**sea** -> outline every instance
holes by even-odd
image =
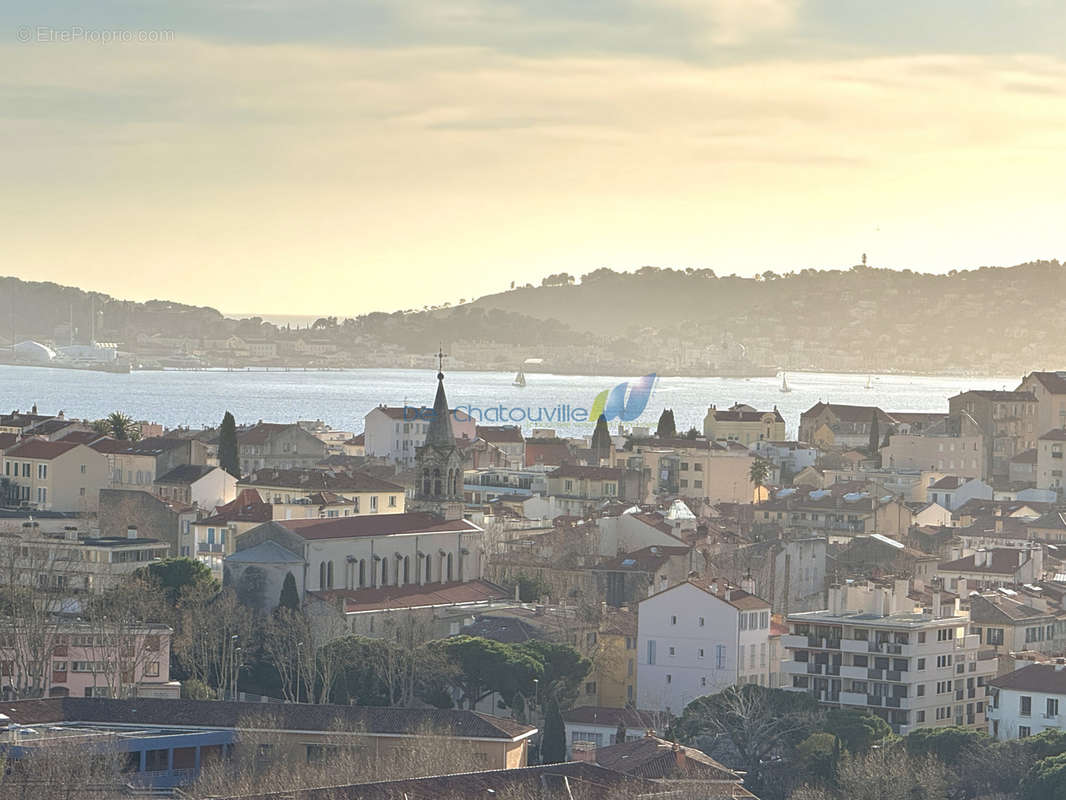
[[[227,410],[241,423],[319,420],[340,431],[361,432],[365,415],[377,405],[420,407],[432,406],[436,388],[435,371],[406,369],[296,370],[186,370],[136,371],[124,374],[65,369],[0,365],[0,413],[37,407],[40,413],[65,412],[68,417],[98,419],[118,410],[137,420],[161,423],[165,426],[216,427]],[[947,412],[949,396],[971,389],[1014,389],[1020,377],[944,377],[889,374],[871,375],[796,372],[786,375],[790,392],[782,392],[782,378],[657,377],[644,411],[626,426],[655,425],[663,409],[672,409],[678,431],[699,428],[710,405],[725,408],[740,402],[765,411],[777,407],[785,418],[788,436],[796,436],[800,413],[818,401],[878,406],[887,411]],[[595,423],[588,415],[598,394],[643,376],[592,376],[527,373],[525,387],[514,386],[514,373],[459,371],[446,374],[445,385],[450,405],[465,410],[484,424],[519,424],[528,435],[532,428],[549,428],[564,436],[590,435]]]

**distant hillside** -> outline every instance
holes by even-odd
[[[407,353],[425,356],[443,342],[464,365],[509,366],[528,356],[545,356],[542,369],[579,370],[656,370],[663,374],[714,374],[715,365],[743,363],[794,370],[965,372],[1019,374],[1032,369],[1066,367],[1066,269],[1057,261],[1040,261],[1007,268],[993,267],[935,275],[858,266],[846,271],[805,271],[780,275],[769,271],[756,278],[719,277],[709,270],[677,270],[646,267],[629,274],[600,268],[576,279],[564,274],[550,276],[539,286],[520,287],[459,306],[363,315],[347,319],[324,317],[302,332],[256,319],[230,320],[214,309],[160,301],[137,303],[69,287],[0,277],[0,339],[36,338],[65,343],[72,317],[77,341],[87,341],[92,311],[96,313],[96,339],[131,343],[141,334],[191,338],[239,336],[249,340],[292,340],[300,336],[334,343],[342,353],[335,363],[365,363],[369,355]]]
[[[630,274],[599,269],[570,284],[565,274],[546,278],[548,285],[516,289],[478,299],[474,307],[501,309],[561,322],[573,328],[606,336],[714,343],[726,338],[744,344],[752,360],[794,368],[944,371],[977,371],[1006,370],[1010,374],[1034,367],[1066,365],[1066,269],[1057,261],[1040,261],[1007,268],[991,267],[933,275],[858,266],[846,271],[807,271],[778,275],[770,271],[754,279],[717,276],[709,270],[677,270],[646,267]]]

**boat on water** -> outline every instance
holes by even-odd
[[[872,385],[872,377],[868,376],[864,388],[868,390],[873,388]]]
[[[787,382],[787,375],[784,373],[782,373],[782,383],[780,388],[780,392],[785,393],[789,393],[792,391]]]
[[[526,379],[524,374],[524,370],[520,368],[513,382],[513,386],[520,387],[526,387]]]

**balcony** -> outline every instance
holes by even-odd
[[[804,675],[808,674],[808,667],[811,666],[809,662],[785,661],[783,664],[783,672],[792,675]]]
[[[884,680],[884,670],[870,668],[867,671],[867,678],[871,680]]]
[[[843,652],[858,653],[864,653],[868,651],[868,643],[866,640],[846,639],[840,639],[840,648]]]
[[[889,670],[885,670],[885,680],[892,682],[902,682],[903,678],[903,674],[901,671]]]
[[[786,649],[809,649],[808,638],[806,635],[787,634],[781,637],[782,646]]]
[[[842,665],[840,668],[840,677],[862,680],[866,680],[868,677],[868,671],[866,667],[851,666],[847,665]]]
[[[866,704],[870,706],[882,706],[885,698],[881,697],[883,696],[868,695],[867,696]]]
[[[839,702],[846,705],[852,705],[865,707],[867,704],[867,695],[863,693],[859,693],[842,691],[839,696]]]

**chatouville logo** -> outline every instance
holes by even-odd
[[[562,404],[552,407],[517,406],[513,407],[502,405],[483,407],[460,405],[450,410],[451,416],[458,421],[472,420],[477,423],[566,423],[596,421],[601,414],[609,421],[616,419],[626,422],[637,420],[645,410],[656,380],[656,374],[651,373],[633,381],[624,381],[613,388],[603,391],[596,396],[591,408]],[[431,420],[435,413],[432,408],[404,406],[404,420]]]
[[[656,374],[652,373],[635,380],[631,388],[628,381],[620,383],[612,389],[603,391],[596,396],[589,414],[591,420],[597,420],[601,414],[609,421],[616,419],[627,422],[637,419],[645,410],[656,379]],[[629,393],[626,398],[627,389]]]

